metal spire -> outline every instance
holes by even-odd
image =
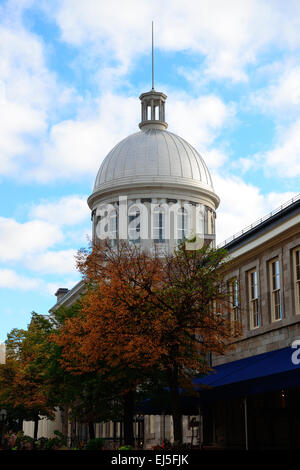
[[[152,22],[152,90],[154,90],[154,42],[153,25],[153,20]]]
[[[152,89],[149,91],[140,95],[141,105],[141,123],[140,121],[139,126],[142,130],[151,128],[164,130],[169,126],[165,121],[165,102],[167,98],[165,94],[161,92],[155,91],[154,86],[154,21],[152,21]]]

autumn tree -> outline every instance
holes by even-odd
[[[239,336],[241,329],[238,323],[233,327],[232,322],[228,315],[230,308],[230,301],[224,276],[230,264],[225,250],[211,248],[208,244],[197,250],[189,250],[183,242],[172,254],[166,254],[161,261],[164,267],[164,276],[158,299],[152,297],[153,305],[159,304],[159,308],[169,316],[168,328],[161,338],[162,345],[167,345],[167,355],[162,355],[160,364],[165,372],[170,391],[173,414],[174,437],[175,441],[182,442],[182,432],[179,388],[193,390],[193,377],[206,374],[211,370],[209,358],[209,354],[224,354],[231,346],[232,336]]]
[[[87,423],[89,430],[89,435],[92,440],[95,436],[94,423],[103,421],[120,420],[122,404],[119,395],[120,384],[115,381],[113,383],[107,379],[107,371],[105,374],[97,370],[89,370],[79,374],[72,368],[67,370],[61,366],[62,349],[57,339],[65,328],[65,322],[73,323],[76,317],[80,314],[81,304],[80,299],[70,306],[63,306],[52,312],[51,317],[53,328],[48,342],[51,346],[52,351],[51,356],[51,360],[48,364],[48,378],[53,385],[55,396],[55,401],[60,408],[69,419],[71,421],[75,420],[82,423]]]
[[[55,339],[58,344],[63,347],[63,358],[62,363],[67,370],[74,373],[83,374],[96,371],[112,388],[117,388],[119,392],[119,397],[123,404],[124,433],[126,443],[133,444],[133,431],[132,420],[134,412],[134,398],[137,387],[147,376],[145,369],[155,365],[159,356],[157,352],[158,343],[155,338],[155,325],[151,318],[152,313],[146,300],[147,292],[141,289],[137,293],[134,285],[126,285],[118,275],[118,271],[109,268],[108,261],[109,254],[112,254],[111,263],[114,259],[112,253],[104,250],[102,261],[92,257],[89,258],[86,279],[88,286],[88,291],[81,299],[81,312],[77,317],[67,321]],[[151,283],[151,276],[157,273],[152,259],[145,256],[144,260],[147,264],[147,271]],[[128,266],[123,265],[123,269],[127,270],[130,263],[128,257],[129,253],[123,252],[123,258],[128,260]],[[140,316],[144,304],[144,314],[150,318],[143,322]],[[83,260],[86,252],[82,251],[78,259],[79,265]],[[101,274],[97,269],[101,267]]]
[[[13,329],[8,335],[6,343],[6,363],[0,366],[0,403],[15,411],[22,419],[34,421],[34,437],[37,438],[38,428],[38,423],[41,415],[50,419],[54,419],[54,403],[51,399],[49,385],[45,379],[43,349],[44,339],[41,334],[41,329],[36,325],[42,319],[38,315],[34,313],[30,324],[28,330]]]
[[[71,321],[67,320],[56,341],[62,348],[62,364],[68,370],[80,374],[97,371],[113,381],[124,384],[120,392],[124,399],[125,440],[131,444],[133,439],[132,429],[133,401],[137,386],[146,381],[151,371],[156,370],[164,375],[170,390],[173,415],[175,441],[182,441],[180,399],[179,388],[192,388],[192,379],[196,373],[206,374],[210,369],[207,359],[207,353],[223,354],[228,347],[232,332],[232,326],[226,313],[227,296],[223,283],[224,270],[227,263],[226,252],[204,246],[201,250],[188,251],[183,243],[174,253],[163,255],[154,249],[150,254],[135,247],[122,242],[115,248],[106,243],[79,252],[77,262],[87,286],[86,293],[81,300],[81,309],[79,315]]]

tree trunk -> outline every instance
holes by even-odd
[[[39,420],[39,416],[37,416],[36,418],[35,416],[34,423],[34,438],[36,441],[38,434],[38,428]]]
[[[134,414],[134,395],[135,395],[134,391],[129,391],[124,397],[124,441],[125,445],[129,445],[134,446],[133,420]]]
[[[183,439],[182,432],[182,417],[180,405],[180,397],[178,383],[178,372],[177,368],[172,369],[174,370],[169,370],[168,376],[168,380],[170,389],[171,402],[173,421],[173,425],[174,441],[181,444]]]
[[[90,421],[88,424],[89,430],[89,438],[91,439],[95,439],[95,434],[94,423]]]
[[[61,410],[62,428],[62,432],[66,440],[66,442],[68,442],[68,438],[69,422],[68,418],[69,414],[69,412],[68,407],[62,407]]]

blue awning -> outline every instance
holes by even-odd
[[[193,379],[194,383],[201,393],[204,398],[215,399],[221,395],[225,397],[228,396],[247,395],[292,387],[300,386],[300,365],[293,364],[292,359],[292,355],[296,349],[289,347],[253,356],[228,363],[215,367],[213,372],[206,376]]]
[[[300,387],[300,365],[293,364],[292,359],[292,355],[296,350],[290,347],[257,355],[231,362],[215,367],[213,372],[208,375],[192,379],[196,389],[200,392],[198,397],[185,396],[182,392],[181,401],[182,413],[189,414],[197,413],[198,406],[202,403],[226,399],[230,399],[294,387]],[[154,402],[148,398],[137,406],[137,412],[144,414],[152,414],[171,413],[171,406],[170,401],[159,400]]]

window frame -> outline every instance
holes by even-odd
[[[268,262],[269,272],[270,296],[271,318],[272,323],[282,320],[283,316],[282,309],[282,298],[281,281],[280,264],[280,260],[278,256]],[[277,317],[277,312],[279,309],[279,317]],[[278,270],[276,269],[278,265]]]
[[[137,244],[141,243],[141,213],[138,207],[133,205],[129,208],[128,213],[128,239],[129,243],[133,244]],[[131,222],[132,222],[139,217],[139,222],[135,228],[130,227]]]
[[[250,330],[255,330],[261,326],[261,314],[259,306],[259,278],[257,266],[247,272],[248,296],[249,318],[249,326]],[[252,282],[254,278],[256,278],[256,282]]]
[[[176,213],[177,221],[177,230],[176,239],[179,241],[183,241],[186,239],[188,224],[188,214],[185,208],[183,207],[179,207]]]
[[[233,330],[235,330],[235,326],[240,322],[240,302],[239,283],[238,278],[239,277],[235,276],[231,278],[230,278],[227,283],[228,288],[229,300],[230,309],[229,314],[229,319],[232,326]]]
[[[154,209],[153,213],[153,217],[152,221],[153,225],[153,234],[154,242],[157,243],[165,243],[166,241],[166,214],[164,209],[160,207],[158,207]],[[158,215],[158,224],[156,218]]]

